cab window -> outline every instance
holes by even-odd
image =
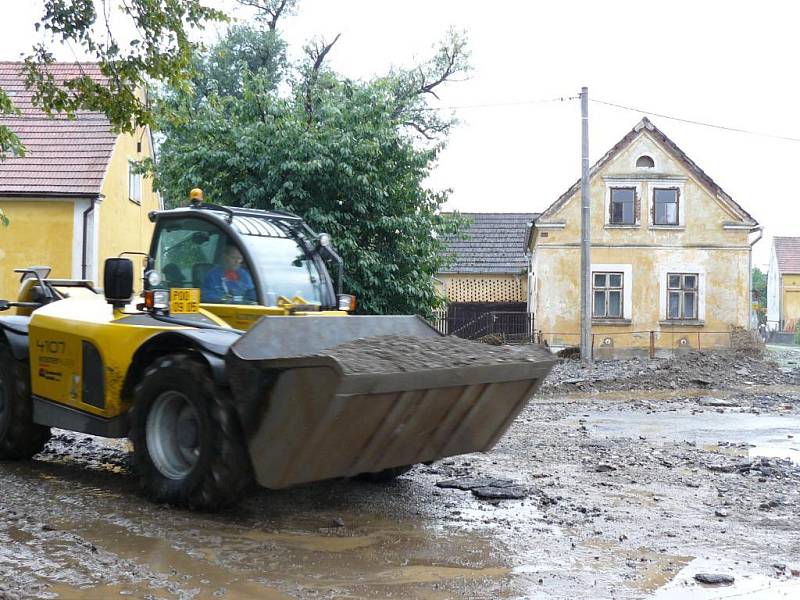
[[[186,218],[166,221],[160,227],[155,257],[155,267],[162,277],[161,288],[200,288],[202,303],[238,304],[251,304],[256,302],[255,286],[240,251],[227,236],[214,225],[202,219]]]

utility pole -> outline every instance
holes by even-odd
[[[588,87],[582,87],[580,95],[581,103],[582,135],[581,207],[581,283],[580,287],[581,301],[581,327],[580,350],[582,362],[591,363],[591,297],[591,267],[590,248],[591,244],[590,225],[589,157],[588,108]]]

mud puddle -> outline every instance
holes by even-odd
[[[601,412],[591,412],[582,417],[592,435],[596,437],[616,437],[658,439],[680,442],[688,441],[710,449],[718,447],[718,442],[744,445],[743,455],[754,457],[787,458],[800,465],[800,416],[782,416],[736,412],[712,412],[694,413],[690,411],[661,412],[657,413],[627,410],[610,410]]]
[[[743,572],[739,565],[706,559],[695,559],[680,571],[674,579],[656,591],[648,600],[719,600],[736,598],[738,600],[786,600],[800,598],[800,582],[799,578],[771,577],[763,574]],[[698,573],[709,573],[730,575],[734,577],[734,584],[725,586],[701,584],[695,581],[693,576]]]

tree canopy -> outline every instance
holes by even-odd
[[[116,0],[44,0],[44,12],[34,29],[44,32],[48,39],[34,46],[23,67],[27,87],[33,91],[32,103],[48,114],[59,113],[71,115],[80,110],[98,111],[105,114],[115,130],[131,132],[141,126],[154,124],[154,113],[146,101],[137,91],[149,81],[162,82],[174,88],[182,88],[189,77],[195,45],[189,40],[189,32],[194,28],[201,28],[206,22],[226,19],[222,12],[205,6],[201,0],[125,0],[118,5]],[[90,57],[90,61],[97,63],[105,79],[101,81],[85,75],[67,80],[58,80],[47,67],[56,60],[50,47],[57,42],[66,43]],[[6,126],[0,125],[0,159],[9,154],[24,155],[24,147],[17,136]],[[14,115],[17,110],[8,94],[0,88],[0,115]],[[135,32],[122,39],[114,31]]]
[[[359,297],[361,313],[426,313],[439,304],[432,277],[444,264],[442,236],[455,234],[462,223],[458,216],[440,214],[448,192],[430,190],[424,184],[455,120],[428,106],[427,98],[436,98],[440,86],[468,71],[466,44],[463,36],[451,31],[429,60],[410,69],[397,69],[367,82],[348,79],[327,68],[325,60],[339,37],[329,42],[319,39],[307,44],[304,62],[294,65],[287,59],[286,47],[275,25],[283,11],[295,4],[273,0],[251,0],[261,8],[264,23],[256,27],[234,26],[218,44],[196,57],[196,74],[187,88],[167,89],[157,103],[163,140],[156,169],[157,185],[168,202],[182,203],[191,187],[203,187],[208,201],[245,207],[288,210],[300,214],[315,230],[329,232],[345,263],[345,288]]]

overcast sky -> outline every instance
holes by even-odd
[[[580,110],[578,101],[523,103],[577,95],[582,85],[588,86],[590,97],[677,117],[800,139],[798,58],[800,54],[800,2],[682,1],[659,2],[625,1],[549,2],[442,0],[301,0],[298,15],[284,19],[282,30],[296,52],[310,37],[343,35],[329,56],[330,66],[353,79],[384,73],[391,65],[409,65],[431,54],[433,44],[452,26],[467,31],[474,69],[468,81],[450,84],[441,94],[441,106],[507,105],[457,110],[462,123],[453,133],[429,183],[434,187],[453,189],[447,208],[465,211],[541,212],[580,176]],[[779,140],[687,124],[652,115],[650,119],[765,227],[765,238],[755,246],[755,265],[767,265],[771,235],[800,235],[800,198],[792,177],[800,167],[800,142]],[[40,1],[0,0],[4,13],[0,25],[0,58],[15,59],[30,46]],[[637,123],[643,114],[592,103],[590,107],[590,158],[593,163]],[[59,50],[59,59],[75,60],[70,50]]]

